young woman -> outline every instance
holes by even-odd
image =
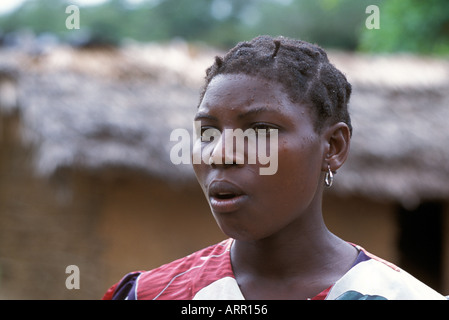
[[[207,71],[206,81],[195,118],[201,125],[201,135],[193,148],[205,154],[207,160],[193,166],[217,224],[229,239],[153,270],[128,274],[105,294],[104,299],[444,299],[444,297],[395,266],[370,254],[363,249],[338,238],[327,229],[322,216],[322,198],[324,189],[332,184],[333,175],[344,163],[348,155],[352,130],[348,109],[351,87],[344,75],[330,63],[325,52],[318,46],[301,41],[279,37],[260,36],[249,42],[239,43],[222,58],[218,57]],[[276,153],[276,172],[262,175],[259,170],[267,164],[249,161],[248,145],[239,153],[236,148],[226,148],[226,131],[253,130],[257,139],[276,134],[276,144],[259,144],[257,151],[265,145],[269,154]],[[207,132],[221,133],[211,139]]]

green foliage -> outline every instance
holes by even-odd
[[[420,0],[385,0],[379,5],[380,11],[380,29],[376,30],[369,30],[365,29],[361,34],[359,48],[364,51],[373,52],[413,52],[423,54],[449,54],[449,1],[445,0],[428,0],[424,1]]]
[[[291,37],[302,39],[307,41],[314,42],[326,47],[334,47],[352,50],[356,48],[358,44],[358,34],[359,26],[363,24],[366,17],[365,10],[366,6],[374,2],[373,0],[316,0],[312,1],[305,0],[301,1],[292,1],[290,5],[286,6],[280,6],[275,2],[268,2],[261,10],[263,18],[258,25],[255,26],[255,30],[265,33],[276,35],[280,34]]]
[[[422,53],[449,53],[449,1],[445,0],[254,0],[145,0],[135,5],[131,5],[125,0],[110,0],[101,5],[81,7],[81,30],[66,30],[65,25],[65,7],[72,3],[68,0],[29,0],[23,6],[8,16],[0,16],[0,30],[5,33],[24,28],[32,30],[37,34],[49,31],[65,41],[79,35],[87,36],[98,41],[117,44],[128,38],[140,41],[164,41],[179,37],[192,42],[204,42],[219,47],[228,48],[238,41],[249,39],[260,34],[281,35],[297,38],[317,43],[326,48],[332,47],[350,50],[360,50],[372,52],[384,52],[407,51]],[[365,28],[365,21],[368,15],[365,11],[366,7],[373,4],[380,8],[380,30]]]
[[[65,14],[60,14],[65,12],[66,5],[61,1],[49,0],[36,0],[34,1],[29,1],[12,14],[7,16],[1,17],[0,22],[0,29],[4,32],[10,32],[19,29],[31,29],[37,34],[45,32],[61,33],[65,28],[65,21],[66,17]]]

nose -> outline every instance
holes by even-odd
[[[226,166],[243,165],[245,157],[244,153],[245,147],[240,139],[233,139],[237,137],[236,136],[235,131],[231,129],[225,129],[223,133],[217,138],[210,155],[209,162],[210,166]]]

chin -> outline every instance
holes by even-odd
[[[246,228],[244,228],[240,227],[240,228],[225,226],[219,224],[219,226],[222,232],[228,237],[239,241],[246,242],[252,242],[256,241],[261,240],[270,236],[270,234],[266,234],[258,230],[253,230]]]

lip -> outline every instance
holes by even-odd
[[[228,213],[236,211],[240,208],[248,198],[241,188],[230,182],[221,180],[219,181],[212,181],[209,186],[208,190],[209,198],[210,205],[214,212],[221,213]]]

